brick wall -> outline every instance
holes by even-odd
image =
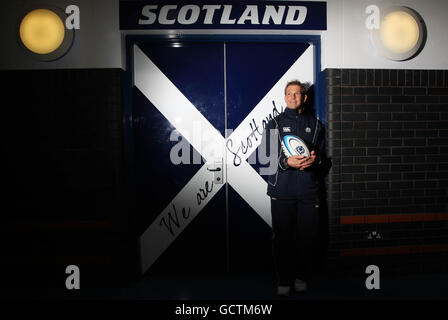
[[[438,70],[376,70],[354,69],[326,69],[327,89],[327,121],[329,154],[333,159],[333,167],[328,178],[328,200],[330,215],[330,232],[331,236],[330,259],[335,264],[357,268],[369,262],[380,262],[391,270],[401,272],[405,269],[426,270],[430,268],[447,270],[448,232],[448,203],[447,198],[448,176],[448,71]]]
[[[12,286],[22,285],[31,286],[65,286],[65,267],[70,264],[78,264],[85,284],[94,283],[118,269],[116,261],[126,261],[120,256],[125,253],[124,240],[126,221],[122,208],[122,115],[121,86],[123,71],[110,69],[69,69],[71,70],[2,71],[3,91],[1,138],[2,185],[3,183],[1,238],[2,260],[0,264],[6,282],[10,281]],[[124,272],[120,272],[115,278],[115,284]]]

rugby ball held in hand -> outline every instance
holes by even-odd
[[[282,140],[282,147],[283,151],[287,157],[290,157],[294,155],[297,155],[309,157],[310,156],[310,152],[306,144],[303,140],[296,136],[292,135],[286,135]]]

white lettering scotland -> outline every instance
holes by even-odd
[[[244,24],[257,25],[261,24],[266,25],[272,24],[277,25],[285,24],[286,25],[299,25],[303,24],[307,16],[308,9],[304,6],[282,5],[277,6],[267,5],[247,5],[244,11],[240,14],[235,14],[232,5],[185,5],[181,6],[177,5],[165,5],[161,6],[155,5],[146,5],[142,8],[140,20],[138,21],[139,25],[151,25],[157,22],[161,25],[171,25],[177,23],[184,25],[191,25],[196,23],[203,24],[209,24],[218,23],[222,25]],[[202,16],[201,12],[206,12]]]

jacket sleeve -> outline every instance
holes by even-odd
[[[284,171],[290,169],[289,165],[287,163],[288,158],[285,154],[282,149],[282,139],[279,132],[278,128],[278,124],[276,118],[273,119],[274,129],[276,129],[275,134],[274,136],[277,140],[277,150],[278,168],[280,171]],[[274,134],[272,131],[271,134]]]
[[[281,149],[281,140],[278,135],[278,130],[275,118],[274,120],[269,121],[266,126],[263,132],[260,146],[262,149],[261,151],[265,159],[271,159],[268,161],[276,161],[279,163],[275,164],[280,171],[290,169],[286,162],[287,158],[284,154]],[[275,146],[277,150],[271,150]],[[271,146],[271,141],[275,142]],[[274,138],[276,140],[270,140]]]
[[[278,159],[278,165],[279,169],[284,171],[285,170],[290,169],[289,165],[287,163],[288,158],[285,154],[282,149],[281,142],[281,138],[279,138],[278,141],[279,144],[278,149],[279,156]]]

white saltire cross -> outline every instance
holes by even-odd
[[[260,132],[263,130],[262,121],[267,119],[273,110],[273,100],[278,107],[283,104],[284,88],[285,84],[292,79],[299,79],[303,82],[314,83],[314,46],[310,45],[253,109],[232,134],[227,139],[232,139],[232,151],[236,152],[243,142],[246,153],[239,153],[240,160],[236,166],[233,160],[236,156],[226,149],[226,140],[148,57],[142,51],[138,46],[134,44],[134,84],[192,146],[201,153],[206,162],[159,215],[140,237],[141,270],[142,274],[147,270],[214,196],[224,184],[213,184],[213,172],[208,171],[207,167],[214,164],[213,154],[222,150],[229,162],[225,162],[224,175],[235,190],[260,216],[271,227],[270,200],[266,194],[267,186],[264,180],[246,160],[259,146],[261,139],[251,139],[251,143],[247,145],[248,137],[253,136],[254,124],[258,127]],[[200,126],[204,134],[201,135],[202,140],[193,138],[194,133],[193,124]],[[216,146],[207,149],[211,152],[206,152],[203,146],[212,143]],[[208,195],[198,200],[198,195]]]

